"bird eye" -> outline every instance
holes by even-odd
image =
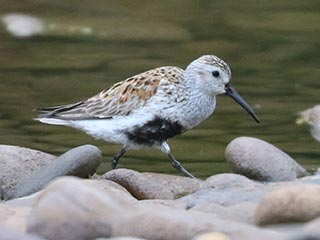
[[[214,77],[219,77],[220,75],[219,71],[213,71],[212,74]]]

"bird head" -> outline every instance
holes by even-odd
[[[191,80],[193,87],[198,88],[204,94],[213,95],[211,96],[221,95],[225,95],[229,96],[239,104],[253,117],[256,122],[260,122],[258,118],[253,110],[250,106],[239,94],[233,87],[231,84],[231,71],[229,66],[221,59],[213,55],[204,55],[197,59],[192,62],[187,68],[185,72],[185,78]]]

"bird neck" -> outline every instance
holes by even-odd
[[[193,88],[197,87],[197,83],[200,79],[198,72],[198,71],[197,67],[192,64],[190,64],[186,69],[184,72],[184,79],[183,83],[189,88]]]
[[[185,72],[183,84],[185,89],[186,95],[186,100],[180,110],[184,113],[180,116],[182,116],[180,120],[183,124],[186,129],[190,129],[196,126],[206,119],[214,112],[216,104],[216,96],[209,94],[200,87],[199,86],[199,74],[194,74],[197,73],[195,70],[188,67]]]

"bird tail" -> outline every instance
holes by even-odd
[[[38,111],[42,113],[38,116],[41,117],[54,117],[60,114],[66,113],[82,105],[85,102],[81,101],[83,102],[80,102],[72,104],[57,106],[49,107],[45,107],[36,109],[36,111]]]
[[[35,111],[39,111],[40,113],[38,117],[33,119],[43,123],[55,125],[69,125],[69,120],[72,120],[72,117],[64,116],[66,115],[72,110],[83,104],[83,102],[77,102],[79,103],[65,105],[59,106],[47,107],[35,109]]]

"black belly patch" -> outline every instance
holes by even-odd
[[[181,124],[177,121],[174,122],[169,120],[157,117],[141,126],[136,126],[131,130],[126,132],[128,139],[139,145],[146,145],[150,146],[154,145],[158,145],[165,141],[169,138],[171,138],[183,132],[183,128]]]

